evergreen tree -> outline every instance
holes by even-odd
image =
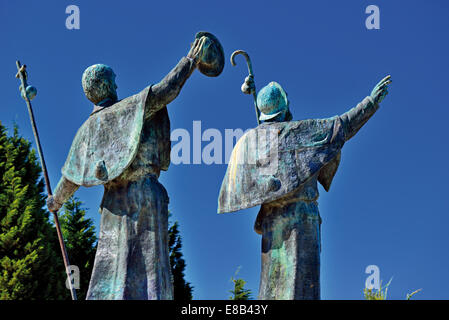
[[[252,293],[250,289],[245,289],[244,287],[246,283],[247,282],[240,278],[235,279],[234,277],[231,277],[231,281],[232,281],[234,285],[234,289],[229,291],[233,295],[228,298],[231,300],[249,300],[251,299],[251,295]],[[239,271],[239,267],[236,272],[235,276],[238,276],[237,275]]]
[[[49,213],[43,209],[46,197],[43,193],[44,184],[40,177],[41,169],[36,157],[35,151],[31,149],[30,142],[19,136],[18,129],[15,125],[13,135],[9,137],[4,126],[0,123],[0,300],[27,299],[59,299],[64,293],[64,283],[65,279],[64,270],[55,229],[49,221]]]
[[[86,210],[82,208],[82,203],[77,197],[71,197],[64,205],[62,209],[63,213],[60,217],[61,228],[64,238],[68,255],[70,260],[70,264],[79,267],[79,288],[77,291],[77,298],[80,300],[85,300],[92,271],[96,250],[96,241],[97,241],[94,224],[92,220],[85,217],[86,213]],[[71,298],[69,294],[67,298]]]
[[[169,246],[170,262],[171,270],[173,278],[174,294],[174,300],[186,301],[187,300],[192,300],[192,294],[193,288],[190,283],[185,281],[184,277],[185,275],[184,273],[186,265],[181,251],[182,245],[182,241],[181,237],[179,233],[179,225],[177,221],[169,227]]]

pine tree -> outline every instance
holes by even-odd
[[[231,300],[249,300],[251,299],[251,295],[252,293],[250,289],[245,289],[244,287],[246,283],[246,281],[240,278],[235,279],[234,277],[231,277],[231,281],[232,281],[234,285],[234,289],[229,291],[233,295],[228,298]],[[240,268],[238,268],[235,274],[235,278],[236,277],[238,273]]]
[[[15,126],[13,135],[8,138],[6,129],[0,122],[0,300],[25,299],[60,299],[64,292],[64,268],[60,257],[56,232],[49,220],[49,213],[43,209],[46,197],[43,193],[44,185],[40,177],[41,171],[35,153],[31,148],[30,142],[19,136],[17,125]]]
[[[179,233],[179,225],[177,221],[169,227],[169,249],[171,270],[173,278],[174,294],[174,300],[186,301],[187,300],[192,300],[192,294],[193,288],[190,283],[185,281],[184,277],[184,273],[186,265],[181,251],[182,245],[182,241],[181,237]]]
[[[86,213],[86,210],[82,208],[82,203],[77,197],[71,197],[64,205],[62,209],[63,213],[60,217],[61,228],[64,238],[68,255],[70,260],[70,264],[79,267],[79,283],[80,287],[77,291],[77,298],[80,300],[84,300],[86,296],[88,288],[96,251],[96,241],[97,241],[94,224],[92,220],[85,217]]]

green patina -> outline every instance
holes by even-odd
[[[230,160],[221,188],[218,201],[218,213],[230,212],[261,205],[254,227],[255,231],[262,235],[262,268],[258,299],[320,299],[320,283],[319,279],[321,240],[320,230],[321,220],[318,209],[318,181],[328,191],[339,165],[343,144],[352,138],[377,110],[379,104],[388,93],[387,88],[391,81],[388,75],[376,85],[369,96],[352,109],[339,116],[323,119],[292,121],[287,96],[278,83],[272,82],[258,93],[256,106],[261,115],[259,119],[267,121],[243,135],[237,143],[231,155]],[[250,64],[250,74],[242,87],[242,93],[255,93],[255,85]],[[236,54],[245,52],[240,50],[233,53],[230,62]],[[270,136],[267,131],[275,133]],[[265,135],[265,139],[258,138]]]
[[[286,247],[286,242],[283,241],[283,235],[285,231],[285,225],[275,225],[272,236],[274,243],[280,245],[278,248],[275,248],[270,251],[271,261],[269,272],[270,286],[274,287],[276,291],[274,295],[275,299],[286,300],[290,299],[293,295],[293,291],[291,286],[286,285],[285,280],[290,281],[294,280],[296,263],[294,256]]]

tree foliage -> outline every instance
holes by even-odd
[[[182,239],[180,235],[178,222],[177,221],[169,227],[169,246],[170,262],[171,270],[173,278],[174,294],[174,300],[178,300],[183,301],[192,300],[192,294],[193,288],[190,283],[185,280],[185,270],[186,264],[181,251],[182,245]]]
[[[23,299],[59,299],[64,293],[64,269],[59,253],[58,242],[55,229],[49,220],[49,213],[44,209],[45,197],[43,193],[44,185],[40,176],[41,170],[34,150],[31,149],[31,143],[20,136],[15,125],[13,136],[8,136],[6,128],[0,123],[0,299],[4,300]]]
[[[231,300],[250,300],[251,298],[252,293],[250,289],[245,289],[244,287],[246,283],[246,281],[240,278],[238,278],[231,277],[231,281],[232,281],[234,285],[234,289],[229,291],[229,292],[233,295],[228,298]],[[235,277],[237,277],[240,268],[238,268],[235,274]]]
[[[392,280],[392,277],[389,282],[383,287],[382,286],[382,282],[380,282],[379,290],[378,288],[377,290],[373,288],[369,289],[365,287],[363,291],[365,300],[387,300],[387,292]],[[406,300],[411,300],[411,299],[414,295],[422,290],[423,289],[418,289],[409,294],[406,294]]]

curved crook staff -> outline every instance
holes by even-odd
[[[242,50],[237,50],[232,53],[231,58],[231,65],[236,66],[235,60],[235,56],[240,54],[244,56],[246,60],[248,68],[248,72],[249,74],[247,78],[251,80],[254,84],[254,76],[252,68],[252,64],[249,56],[248,53]],[[245,78],[245,82],[242,86],[242,92],[246,94],[253,94],[255,109],[257,119],[257,123],[259,126],[260,122],[259,117],[260,116],[259,111],[257,107],[257,100],[255,84],[252,88],[249,88],[245,87],[246,82]]]

